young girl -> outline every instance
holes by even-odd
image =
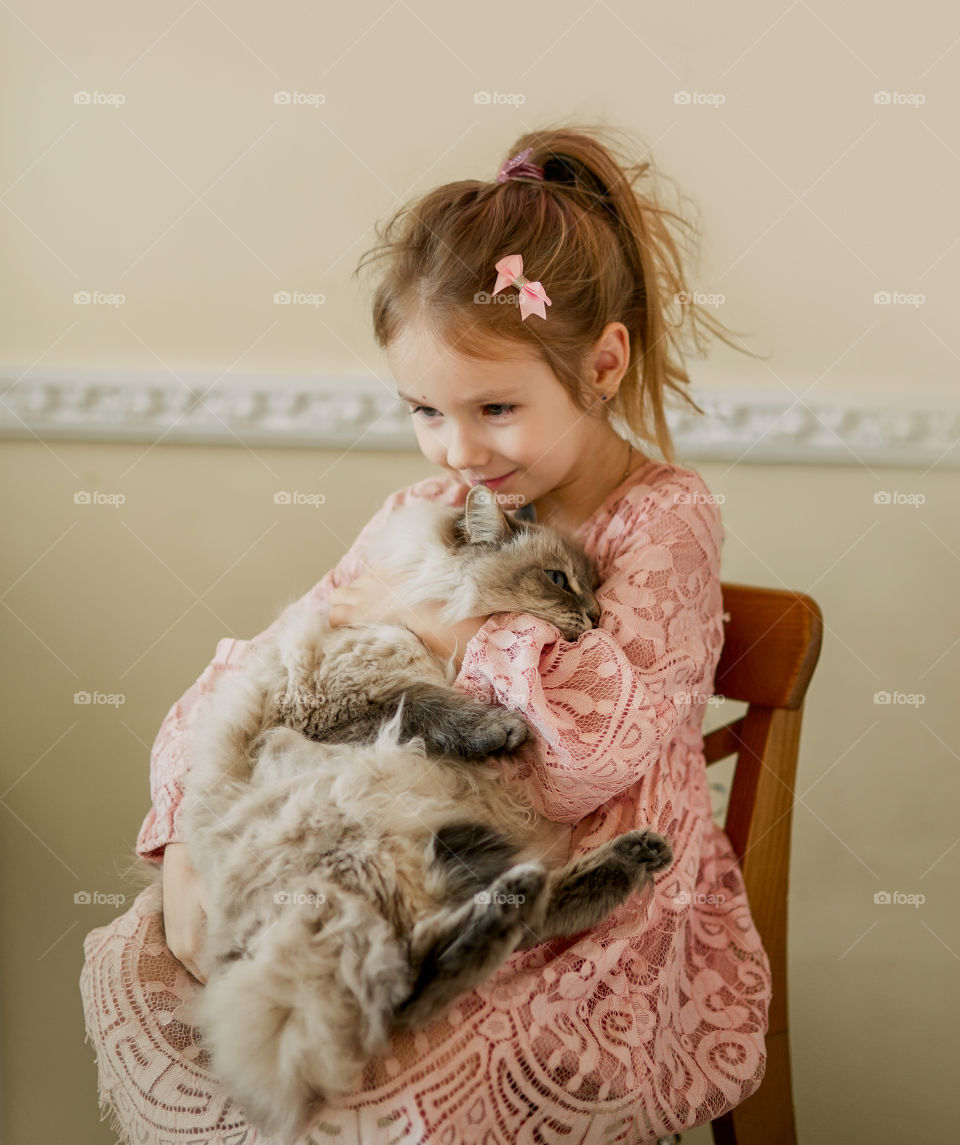
[[[667,315],[685,287],[666,210],[638,183],[649,164],[625,167],[599,131],[563,129],[522,136],[495,178],[444,185],[392,218],[375,255],[388,263],[374,300],[374,333],[387,354],[424,455],[444,472],[391,494],[337,566],[287,612],[330,607],[336,625],[398,619],[459,668],[456,685],[482,701],[520,711],[534,730],[537,749],[523,779],[537,812],[569,826],[571,858],[635,827],[652,827],[670,840],[676,859],[647,895],[633,897],[597,929],[514,954],[497,974],[422,1031],[393,1037],[389,1052],[372,1060],[350,1100],[325,1106],[308,1140],[367,1145],[498,1145],[549,1140],[642,1143],[711,1120],[751,1095],[763,1076],[771,976],[728,837],[712,821],[701,726],[723,640],[720,561],[723,530],[717,506],[697,472],[675,464],[664,411],[668,388],[691,402],[676,342],[690,306],[673,325]],[[199,988],[204,899],[177,826],[185,775],[191,764],[190,711],[221,674],[234,670],[265,633],[251,641],[222,639],[212,662],[165,718],[151,755],[152,808],[139,832],[137,854],[163,864],[162,902],[151,887],[118,920],[87,935],[81,984],[88,1034],[97,1052],[101,1101],[127,1142],[263,1142],[206,1067],[209,1060],[195,1030],[178,1019],[177,1006]],[[530,614],[500,613],[444,629],[430,607],[398,612],[388,570],[365,563],[364,550],[392,511],[414,497],[462,506],[469,486],[481,480],[494,490],[503,508],[571,532],[595,559],[601,574],[599,625],[573,642]],[[644,455],[639,442],[655,443],[667,461]]]

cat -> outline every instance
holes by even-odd
[[[387,1047],[391,1031],[418,1029],[495,972],[514,951],[593,928],[673,861],[669,841],[650,830],[632,830],[569,863],[570,827],[538,817],[498,757],[520,757],[533,737],[523,717],[503,707],[482,705],[454,687],[453,657],[443,663],[406,627],[389,624],[332,626],[323,608],[281,624],[197,706],[191,722],[193,763],[186,777],[183,822],[191,860],[203,881],[208,919],[203,969],[209,977],[187,1008],[211,1053],[211,1068],[259,1129],[285,1143],[297,1139],[318,1107],[354,1089],[366,1059]],[[442,601],[444,622],[501,611],[526,612],[554,623],[566,640],[575,640],[600,619],[595,565],[581,548],[554,528],[507,517],[486,485],[476,485],[460,509],[428,501],[411,501],[395,510],[368,555],[403,572],[403,599]]]

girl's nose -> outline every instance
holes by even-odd
[[[489,464],[490,452],[479,442],[473,440],[461,434],[454,434],[449,442],[447,449],[447,465],[451,468],[459,470],[465,470],[469,469],[482,470]]]

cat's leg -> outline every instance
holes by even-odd
[[[410,961],[416,976],[410,995],[395,1009],[395,1026],[412,1030],[425,1023],[455,999],[489,977],[515,949],[527,928],[526,920],[546,890],[547,872],[539,862],[528,862],[512,867],[462,905],[438,912],[414,926],[410,942]]]
[[[323,742],[358,742],[374,738],[384,721],[395,715],[403,697],[400,738],[403,742],[418,736],[423,738],[430,754],[449,755],[462,759],[480,760],[496,753],[513,751],[529,738],[530,730],[524,719],[516,713],[502,707],[484,705],[453,688],[429,684],[413,684],[377,699],[364,714],[363,718],[324,732]]]
[[[554,937],[572,935],[598,925],[633,892],[641,890],[655,872],[668,866],[673,859],[672,850],[666,839],[648,829],[627,832],[552,873],[543,902],[544,912],[541,918],[531,919],[521,938],[518,949],[525,949]]]
[[[429,685],[416,685],[404,689],[404,708],[402,722],[405,736],[421,736],[434,751],[467,759],[482,759],[489,755],[515,750],[529,738],[530,730],[526,722],[519,714],[499,706],[483,705],[455,689]]]

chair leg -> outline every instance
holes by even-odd
[[[785,1029],[766,1038],[767,1062],[763,1079],[757,1091],[738,1106],[711,1122],[714,1145],[797,1145],[792,1094],[788,1035]]]

